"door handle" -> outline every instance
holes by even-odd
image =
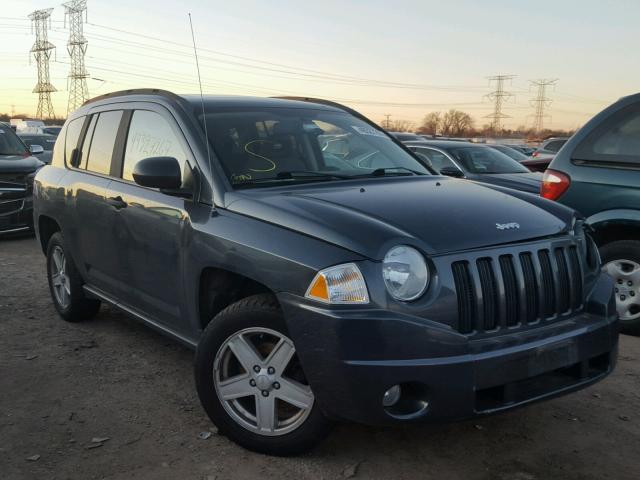
[[[129,205],[124,201],[121,196],[116,196],[118,197],[111,197],[107,199],[107,203],[111,206],[118,210],[125,208]]]

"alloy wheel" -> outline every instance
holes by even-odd
[[[59,246],[57,246],[53,249],[50,261],[51,282],[55,299],[59,306],[64,309],[68,307],[71,299],[70,284],[70,279],[67,273],[67,264],[65,255],[63,249]]]
[[[261,435],[270,436],[282,435],[291,432],[304,423],[313,408],[314,396],[304,376],[292,341],[281,333],[271,329],[256,327],[242,330],[229,337],[221,346],[214,361],[214,382],[216,393],[225,410],[234,421],[248,430]]]
[[[619,317],[622,321],[634,320],[640,317],[640,264],[632,260],[619,259],[607,263],[603,266],[603,270],[609,274],[615,281],[615,288],[616,306]]]

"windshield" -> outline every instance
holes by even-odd
[[[449,148],[448,151],[463,167],[467,172],[478,174],[495,174],[518,173],[528,173],[529,170],[508,156],[498,151],[486,146],[466,146],[458,148]]]
[[[429,174],[428,170],[415,158],[396,144],[380,130],[347,113],[301,108],[262,108],[253,110],[237,109],[206,113],[206,123],[209,140],[231,183],[235,186],[271,185],[276,182],[285,183],[343,179],[364,176]]]
[[[10,127],[0,125],[0,155],[16,155],[25,156],[29,153],[24,145]]]

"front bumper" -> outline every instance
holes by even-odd
[[[289,294],[279,296],[288,327],[307,377],[322,409],[329,417],[379,425],[410,421],[448,421],[488,414],[574,391],[601,380],[614,369],[617,353],[618,325],[611,278],[601,275],[591,293],[584,311],[566,320],[542,325],[538,328],[474,340],[444,325],[422,318],[379,309],[347,308],[327,308]],[[399,383],[409,398],[398,408],[385,409],[382,404],[384,391]]]
[[[26,195],[22,196],[12,195],[10,199],[8,195],[3,195],[0,199],[0,234],[14,233],[33,229],[33,199],[31,195]]]

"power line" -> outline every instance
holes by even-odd
[[[226,61],[200,55],[201,59],[209,59],[214,61],[256,69],[284,73],[291,75],[314,78],[324,81],[334,80],[357,85],[400,88],[434,90],[458,92],[460,91],[475,92],[482,86],[430,85],[383,81],[376,79],[331,73],[279,63],[271,62],[249,57],[237,55],[206,48],[198,49],[219,56],[235,59],[235,61]],[[109,30],[134,36],[138,39],[141,38],[176,46],[181,48],[190,49],[189,45],[139,33],[92,23],[88,23],[89,26]],[[133,42],[124,40],[120,37],[116,38],[101,34],[91,34],[95,36],[128,46],[137,45],[147,49],[150,44],[137,41]],[[171,50],[153,44],[151,47],[164,53],[176,54],[182,56],[193,56],[187,52]]]
[[[536,87],[537,91],[536,97],[531,102],[532,106],[535,108],[533,128],[535,132],[540,133],[544,127],[544,119],[550,116],[545,114],[545,108],[551,106],[552,100],[547,95],[547,88],[555,85],[558,79],[540,79],[538,80],[530,81],[531,87]]]
[[[506,118],[511,118],[510,116],[503,113],[502,111],[504,103],[510,98],[514,97],[513,93],[504,90],[504,83],[513,79],[516,75],[499,75],[488,78],[490,84],[495,82],[497,88],[493,91],[485,96],[494,102],[494,112],[484,117],[492,119],[491,126],[494,133],[502,130],[502,120]]]
[[[40,118],[54,118],[55,116],[51,99],[51,93],[56,91],[55,87],[50,83],[49,64],[51,53],[56,47],[48,41],[47,32],[51,26],[50,19],[53,8],[36,10],[27,17],[32,20],[32,31],[35,31],[36,40],[30,51],[36,60],[38,81],[33,91],[39,95],[36,117]]]
[[[68,79],[68,89],[69,91],[67,113],[75,110],[89,98],[87,83],[88,74],[85,67],[85,56],[87,48],[87,41],[83,33],[83,21],[86,21],[87,15],[87,9],[86,0],[72,0],[62,5],[65,7],[65,22],[68,18],[70,31],[67,47],[71,61],[71,67]]]

